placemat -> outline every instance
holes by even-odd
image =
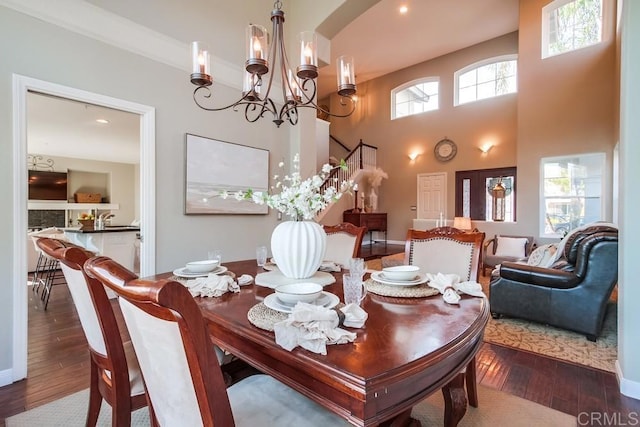
[[[275,323],[287,319],[289,314],[272,309],[266,306],[264,303],[260,302],[252,307],[247,313],[247,317],[250,323],[261,329],[273,332]],[[341,301],[334,309],[338,309],[344,307],[344,305]]]
[[[427,285],[426,283],[414,286],[397,286],[387,285],[376,281],[370,278],[365,281],[367,291],[378,295],[394,297],[413,298],[427,297],[440,294],[438,290]]]
[[[264,303],[260,302],[252,307],[247,313],[247,317],[250,323],[259,328],[265,330],[273,332],[274,328],[273,325],[278,322],[287,319],[288,313],[281,312],[267,307]]]

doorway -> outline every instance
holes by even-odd
[[[27,97],[29,92],[35,92],[56,97],[109,108],[139,115],[140,120],[139,187],[141,231],[140,260],[140,276],[146,276],[155,273],[155,111],[152,107],[52,83],[14,74],[13,79],[13,122],[14,136],[13,140],[14,166],[13,188],[14,192],[14,229],[13,238],[15,259],[13,275],[16,279],[14,285],[13,318],[13,382],[27,377],[27,336],[28,332],[27,297],[27,252],[25,234],[28,226],[27,215],[27,132]]]
[[[425,173],[417,175],[417,219],[441,219],[447,217],[446,203],[447,199],[447,177],[446,173]]]

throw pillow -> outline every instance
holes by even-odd
[[[520,258],[525,258],[525,247],[528,242],[528,238],[520,238],[497,236],[497,246],[495,256],[504,256]]]
[[[557,244],[547,244],[539,247],[534,250],[529,257],[527,261],[528,265],[541,267],[548,268],[552,265],[555,259],[555,254],[557,250]]]

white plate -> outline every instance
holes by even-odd
[[[371,273],[371,278],[378,282],[389,285],[396,286],[414,286],[425,283],[428,281],[426,274],[418,274],[415,279],[408,281],[404,281],[390,280],[384,276],[383,272],[379,271]]]
[[[266,296],[263,302],[267,307],[277,311],[287,313],[291,313],[293,309],[294,305],[287,305],[281,302],[277,297],[275,293],[273,293]],[[319,305],[327,308],[332,308],[336,306],[340,302],[339,298],[335,295],[329,292],[323,291],[320,297],[315,301],[311,304]]]
[[[179,268],[173,271],[173,274],[176,276],[188,278],[206,277],[211,273],[219,275],[229,270],[224,266],[219,266],[209,272],[200,273],[194,272],[189,271],[186,267]]]

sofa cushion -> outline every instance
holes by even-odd
[[[511,237],[497,236],[497,245],[496,250],[494,255],[500,257],[508,257],[523,258],[527,255],[525,249],[528,242],[528,238],[517,238]]]

